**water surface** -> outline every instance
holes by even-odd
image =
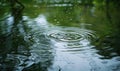
[[[119,20],[115,17],[119,17],[119,13],[114,3],[110,2],[111,6],[109,6],[99,3],[96,1],[84,3],[84,0],[81,4],[81,1],[63,2],[44,2],[36,0],[35,2],[34,0],[30,2],[28,1],[21,1],[21,4],[17,3],[18,2],[13,3],[9,2],[0,2],[1,7],[0,8],[1,9],[0,16],[0,49],[1,47],[0,54],[0,70],[3,71],[57,71],[119,71],[120,69],[120,63],[119,38],[120,40],[119,33]],[[110,13],[111,10],[114,13]]]

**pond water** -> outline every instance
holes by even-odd
[[[27,0],[26,1],[22,0],[20,4],[17,0],[16,0],[12,2],[1,1],[0,4],[0,11],[1,9],[0,16],[0,71],[120,71],[120,51],[119,47],[120,43],[119,28],[119,11],[115,4],[115,7],[113,2],[109,2],[109,6],[102,4],[104,3],[99,3],[95,0],[89,2],[89,1],[85,3],[80,0],[76,0],[77,2],[71,1],[73,2],[67,2],[67,0],[64,2],[56,1],[54,4],[54,1],[50,0],[50,2],[42,2],[42,0],[32,0],[31,2]]]

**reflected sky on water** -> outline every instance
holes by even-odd
[[[117,28],[118,23],[119,23],[118,19],[116,19],[116,14],[117,16],[119,12],[118,12],[110,6],[105,5],[101,3],[97,3],[97,1],[85,1],[87,2],[81,1],[74,1],[70,2],[66,0],[65,2],[61,2],[57,1],[54,3],[51,1],[47,3],[47,2],[40,3],[43,1],[34,0],[30,2],[26,0],[27,1],[21,1],[21,3],[17,2],[18,1],[11,3],[0,2],[1,7],[0,8],[1,9],[0,16],[1,14],[0,21],[0,48],[1,46],[0,55],[0,70],[3,71],[9,71],[7,70],[14,71],[118,71],[120,70],[120,66],[119,45],[119,35],[118,37],[119,32],[119,28]],[[112,14],[108,11],[110,11],[112,10]]]

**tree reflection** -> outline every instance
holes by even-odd
[[[28,27],[26,23],[24,22],[23,17],[23,11],[25,7],[24,6],[19,0],[8,0],[10,1],[5,4],[9,4],[10,8],[10,16],[3,19],[1,22],[4,25],[0,25],[1,29],[0,27],[0,44],[1,48],[0,53],[0,70],[5,71],[15,71],[17,70],[22,71],[20,70],[29,71],[34,71],[32,70],[41,71],[47,71],[47,67],[49,67],[52,63],[52,61],[53,57],[51,52],[49,52],[49,48],[51,50],[50,46],[48,42],[50,40],[46,39],[45,35],[42,33],[37,34],[32,34],[34,33],[38,31],[35,31],[32,33],[31,32]],[[36,48],[40,50],[40,52],[33,52]],[[36,41],[38,39],[40,39],[39,45],[38,46],[37,44]],[[44,44],[46,46],[41,46]],[[32,45],[34,48],[32,50]],[[36,38],[36,40],[33,39],[34,38]],[[38,47],[35,47],[33,46],[37,46]],[[43,52],[43,56],[42,54]],[[41,37],[38,37],[39,36]],[[41,58],[43,59],[40,59]]]
[[[26,34],[25,27],[22,17],[22,12],[24,8],[24,5],[20,2],[17,0],[10,0],[11,11],[11,15],[13,18],[13,24],[11,30],[11,34],[10,35],[12,39],[12,44],[15,44],[11,46],[16,50],[14,51],[16,51],[18,47],[18,46],[23,45],[25,45],[26,48],[28,45],[26,45],[26,40],[25,42],[24,37]]]
[[[2,21],[3,27],[1,24],[0,28],[1,27],[3,28],[0,30],[5,30],[3,31],[5,32],[1,31],[0,36],[0,44],[1,48],[0,53],[1,57],[0,58],[0,65],[1,63],[0,68],[0,70],[5,71],[11,70],[10,71],[14,70],[14,66],[17,65],[18,62],[14,56],[12,58],[10,54],[14,54],[17,53],[15,54],[19,53],[18,48],[22,46],[26,49],[28,49],[25,47],[29,46],[25,43],[27,42],[24,40],[25,30],[23,24],[22,16],[22,12],[24,8],[23,4],[21,3],[17,0],[9,0],[8,2],[7,0],[5,4],[10,4],[11,10],[10,8],[11,12],[10,10],[11,14],[12,15],[8,17],[3,20]],[[22,28],[22,32],[21,30]]]
[[[19,2],[16,0],[10,0],[9,4],[10,2],[11,12],[11,16],[6,18],[1,22],[6,25],[0,26],[5,28],[2,29],[5,30],[2,34],[2,30],[1,32],[0,35],[1,33],[1,38],[0,39],[2,43],[1,44],[3,47],[2,48],[6,47],[4,48],[8,49],[6,52],[10,52],[8,51],[11,50],[13,47],[12,43],[13,45],[14,43],[14,42],[18,43],[18,40],[17,42],[13,40],[15,39],[14,38],[18,35],[20,34],[15,33],[19,31],[17,26],[18,24],[22,24],[22,12],[24,7],[21,3],[20,5]],[[14,5],[18,4],[19,5],[18,7]],[[6,53],[2,51],[1,50],[1,54],[3,52],[4,53]]]
[[[97,42],[94,42],[96,47],[94,48],[98,50],[98,54],[102,55],[104,59],[105,58],[112,58],[112,57],[120,55],[120,48],[119,50],[120,40],[120,32],[119,26],[120,28],[120,24],[119,17],[120,19],[119,12],[120,12],[119,5],[120,2],[116,0],[73,0],[59,0],[61,1],[53,0],[33,0],[30,2],[27,0],[21,0],[24,3],[29,3],[24,6],[20,1],[20,0],[2,0],[0,3],[1,6],[0,9],[0,15],[8,13],[10,13],[11,14],[4,17],[7,17],[1,20],[0,18],[0,70],[6,71],[10,71],[20,69],[24,71],[34,71],[32,70],[39,71],[47,71],[47,68],[51,65],[52,65],[53,56],[51,52],[49,52],[53,49],[49,47],[51,46],[49,42],[49,41],[43,33],[39,32],[40,30],[28,32],[28,27],[23,19],[23,11],[25,7],[27,8],[24,14],[29,16],[26,17],[34,17],[34,18],[40,14],[41,13],[45,14],[45,11],[48,17],[46,19],[55,25],[58,25],[70,27],[82,27],[79,25],[83,24],[94,25],[89,29],[97,31],[99,37]],[[91,16],[90,14],[91,8],[93,8],[94,7],[96,9],[94,15],[96,16]],[[5,12],[9,10],[9,9],[2,9],[1,7],[6,6],[7,4],[7,8],[11,8],[10,9],[10,12]],[[35,56],[35,60],[31,60],[34,58]],[[29,47],[34,47],[30,49]],[[36,63],[37,60],[41,60],[37,62]],[[35,22],[31,22],[34,23],[35,25]],[[1,3],[5,2],[4,3],[4,4]],[[34,13],[34,14],[31,13],[35,12]],[[46,12],[47,11],[48,11],[50,12]]]
[[[105,59],[109,59],[120,55],[120,51],[119,47],[120,41],[119,43],[120,39],[120,35],[119,37],[120,33],[119,34],[120,28],[119,30],[120,24],[119,26],[120,21],[117,19],[120,18],[119,11],[120,13],[119,6],[118,8],[119,1],[113,0],[115,1],[109,0],[105,0],[105,5],[106,13],[106,17],[109,23],[106,23],[110,25],[111,29],[109,30],[109,34],[107,34],[99,38],[97,42],[94,43],[97,43],[96,48],[96,49],[100,51],[97,53],[103,56],[102,58]]]

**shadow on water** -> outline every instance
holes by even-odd
[[[120,41],[119,30],[120,32],[119,26],[120,28],[119,22],[120,24],[119,17],[120,19],[119,10],[119,1],[115,0],[114,1],[110,0],[101,0],[103,1],[95,0],[74,0],[76,1],[68,0],[61,0],[57,1],[51,0],[30,0],[32,1],[25,0],[21,0],[21,2],[18,0],[8,0],[10,1],[2,0],[4,1],[0,1],[0,11],[0,46],[0,71],[81,71],[119,71],[120,69],[120,51],[119,46],[120,44],[119,39]]]
[[[0,4],[2,6],[3,12],[1,12],[1,16],[2,14],[5,16],[0,18],[0,51],[0,71],[35,71],[47,71],[47,67],[49,67],[52,63],[52,61],[53,57],[51,51],[50,53],[51,48],[49,42],[49,41],[45,36],[44,34],[40,33],[39,34],[39,35],[34,34],[35,32],[36,31],[30,33],[29,34],[30,30],[26,24],[23,18],[23,11],[25,7],[24,6],[19,0],[8,0],[10,1],[3,0],[5,1],[1,1]],[[6,11],[3,10],[7,8],[11,9]],[[37,41],[42,44],[36,44]],[[39,38],[41,39],[38,39]]]

